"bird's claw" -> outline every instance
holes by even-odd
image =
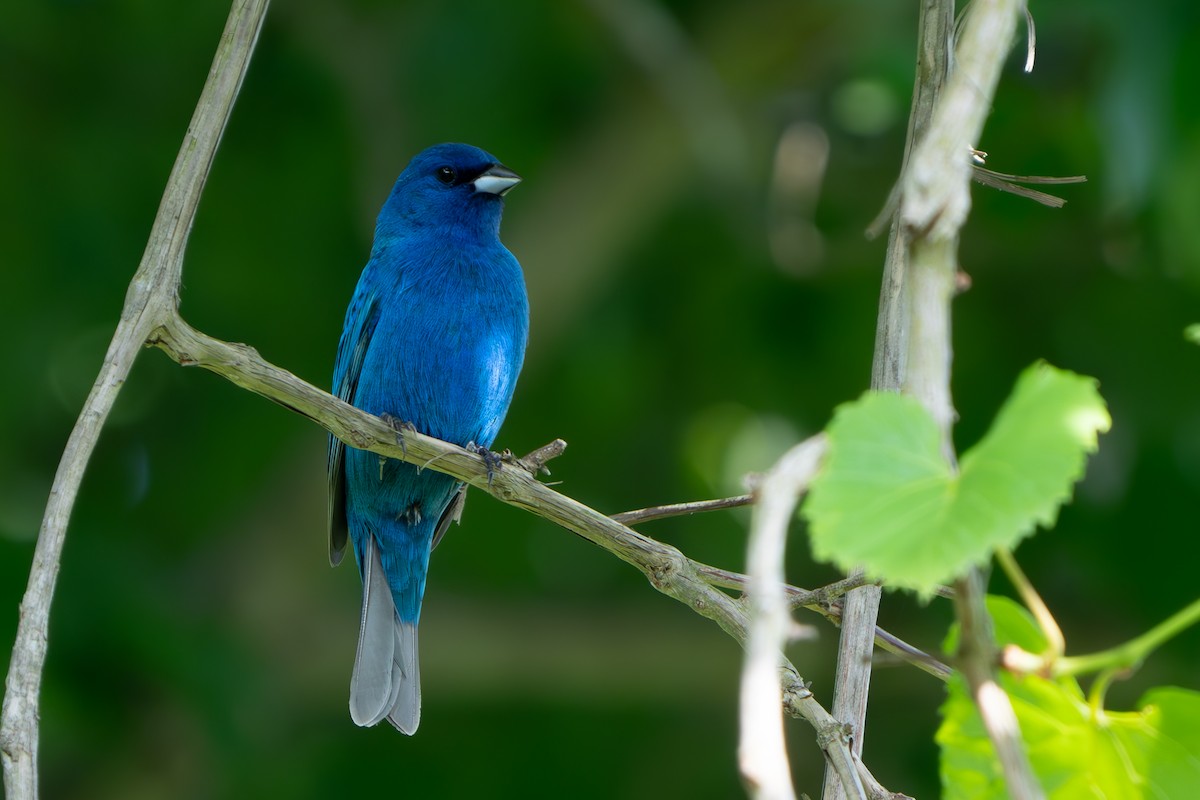
[[[403,456],[407,457],[406,445],[404,435],[407,432],[418,432],[415,426],[412,422],[401,420],[388,413],[384,412],[379,417],[395,431],[397,443],[401,448]]]
[[[504,460],[504,455],[492,451],[486,447],[480,446],[472,442],[466,445],[466,449],[470,452],[479,456],[484,462],[487,469],[487,481],[489,488],[492,485],[495,471],[500,468]]]

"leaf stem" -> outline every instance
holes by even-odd
[[[1099,674],[1089,690],[1088,703],[1092,718],[1099,718],[1104,712],[1104,702],[1107,691],[1113,680],[1117,675],[1118,670],[1112,669],[1106,669]]]
[[[1065,639],[1060,627],[1044,602],[1009,550],[1001,547],[996,553],[997,561],[1014,585],[1028,609],[1032,612],[1049,645],[1049,654],[1056,659],[1061,657],[1065,651]]]
[[[1054,664],[1053,673],[1056,677],[1073,676],[1106,670],[1136,669],[1157,648],[1184,630],[1200,621],[1200,597],[1148,631],[1118,646],[1092,654],[1058,659]]]

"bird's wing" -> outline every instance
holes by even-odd
[[[363,362],[379,317],[379,304],[374,292],[366,294],[356,294],[348,311],[342,336],[339,342],[334,371],[334,391],[340,399],[353,404]],[[327,461],[328,471],[328,505],[329,557],[331,565],[336,566],[341,562],[348,537],[348,528],[345,505],[346,496],[344,462],[345,444],[331,434],[329,440]]]
[[[439,519],[432,539],[431,550],[437,547],[440,541],[447,531],[451,523],[460,523],[463,510],[465,504],[466,484],[459,484],[457,490]]]

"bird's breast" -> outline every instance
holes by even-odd
[[[375,413],[389,413],[436,437],[459,443],[490,444],[508,407],[523,358],[527,325],[527,307],[519,271],[517,288],[490,279],[479,271],[449,270],[438,280],[435,276],[410,283],[392,297],[385,298],[381,318],[373,336],[363,373],[379,376],[368,397],[361,397],[360,407]]]

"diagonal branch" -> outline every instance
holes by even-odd
[[[250,346],[225,342],[203,334],[176,316],[152,335],[146,343],[160,347],[182,366],[200,366],[317,423],[351,446],[442,471],[495,496],[502,501],[527,510],[577,534],[641,570],[656,588],[713,620],[740,642],[745,640],[745,615],[739,603],[716,587],[745,590],[746,576],[694,562],[674,547],[646,537],[618,521],[557,492],[537,480],[525,469],[496,469],[489,484],[487,468],[478,456],[456,445],[413,432],[404,432],[404,446],[397,444],[395,430],[380,419],[355,408],[265,360]],[[788,587],[795,606],[803,605],[835,621],[841,615],[829,602],[847,589],[864,583],[862,577],[846,580],[820,590],[809,591]],[[935,659],[881,630],[877,631],[883,647],[943,680],[949,671]]]
[[[406,430],[402,445],[397,441],[396,432],[385,422],[346,403],[262,359],[253,348],[208,337],[175,315],[150,336],[147,343],[161,348],[182,365],[203,367],[250,391],[267,398],[317,423],[351,446],[441,471],[484,491],[509,504],[523,508],[585,538],[641,570],[655,587],[713,620],[741,642],[745,636],[746,614],[738,601],[713,586],[696,565],[675,548],[642,535],[607,516],[557,492],[521,468],[514,469],[504,462],[489,476],[487,467],[479,456],[456,445]],[[793,675],[796,688],[803,684],[798,675]]]
[[[351,446],[435,469],[481,489],[504,502],[527,510],[579,535],[642,571],[653,587],[717,623],[726,632],[745,646],[751,619],[745,603],[717,589],[702,565],[692,561],[676,548],[647,537],[605,515],[566,496],[539,481],[527,469],[502,466],[491,474],[482,459],[462,447],[414,432],[404,432],[402,446],[394,429],[381,419],[357,409],[261,358],[253,348],[216,339],[196,330],[174,314],[152,333],[147,343],[161,348],[181,365],[201,367],[221,375],[241,387],[269,399],[317,423]],[[851,751],[844,727],[817,702],[794,666],[781,656],[780,669],[783,707],[790,714],[807,720],[817,732],[818,741],[841,776],[856,773],[863,782],[877,785]]]

